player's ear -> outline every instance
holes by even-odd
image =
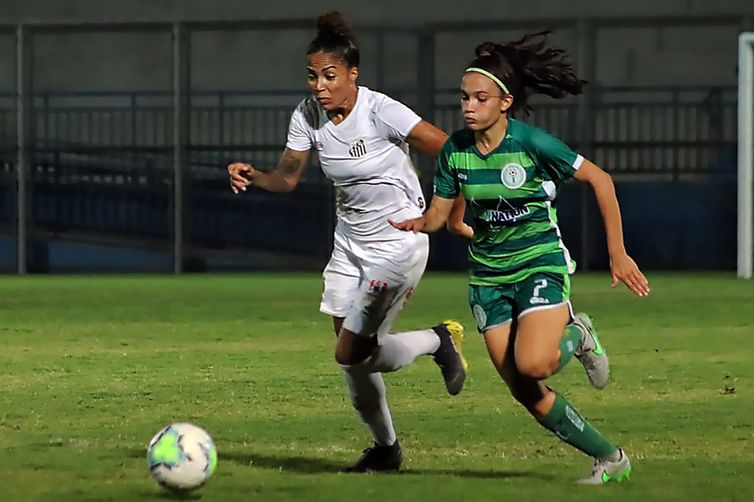
[[[349,79],[350,79],[353,84],[357,81],[359,73],[358,68],[359,67],[355,66],[349,69]]]
[[[501,102],[501,112],[504,113],[510,109],[513,103],[514,99],[513,95],[509,94],[505,94],[502,98],[500,102]]]

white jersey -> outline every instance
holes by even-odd
[[[355,239],[373,241],[403,239],[406,234],[389,226],[388,219],[400,221],[421,216],[424,203],[420,184],[412,164],[405,139],[410,132],[421,120],[411,109],[383,94],[359,86],[357,100],[351,113],[339,124],[332,123],[314,98],[306,98],[297,106],[291,118],[286,147],[298,151],[317,150],[323,172],[334,183],[338,218],[337,231]]]

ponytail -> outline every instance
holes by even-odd
[[[503,44],[484,42],[476,47],[474,60],[470,63],[468,71],[478,71],[490,73],[504,93],[513,95],[514,99],[510,111],[514,115],[522,109],[525,115],[532,109],[527,104],[528,97],[535,94],[544,94],[556,99],[582,93],[586,81],[579,79],[576,75],[567,53],[561,48],[549,46],[548,41],[549,30],[537,33],[528,34],[516,41]]]

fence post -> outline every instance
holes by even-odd
[[[225,136],[225,92],[220,91],[218,95],[218,117],[219,145],[226,145]]]
[[[137,100],[135,92],[130,92],[129,100],[131,120],[130,119],[131,139],[131,146],[134,150],[137,145],[137,120],[136,116],[137,106]]]
[[[418,34],[417,90],[417,105],[419,115],[425,120],[431,123],[435,123],[435,93],[436,89],[435,66],[435,34],[431,29],[424,27]],[[433,169],[433,159],[423,155],[419,159],[419,171],[422,181],[426,182],[427,176],[431,176]]]
[[[386,64],[385,51],[385,33],[383,29],[376,30],[376,50],[377,48],[376,67],[377,71],[376,80],[377,89],[381,92],[386,92],[385,85]]]
[[[680,99],[680,92],[678,87],[673,87],[672,94],[672,123],[671,127],[672,141],[671,159],[672,179],[674,182],[678,181],[680,169],[679,162],[679,151],[680,147],[679,142]],[[697,147],[697,152],[699,151]]]
[[[580,19],[577,26],[577,44],[578,48],[577,73],[579,77],[592,83],[586,86],[584,91],[578,98],[577,127],[578,135],[577,140],[581,154],[585,157],[592,158],[594,154],[594,92],[592,87],[596,76],[595,67],[596,53],[595,28],[589,19]],[[591,218],[590,203],[592,195],[589,187],[585,184],[581,184],[580,190],[581,220],[581,247],[580,266],[585,271],[590,270],[590,222]]]
[[[43,112],[43,126],[44,142],[37,141],[36,144],[38,145],[42,144],[47,146],[51,143],[50,138],[50,96],[48,92],[43,95]]]
[[[31,84],[30,80],[31,72],[30,52],[29,45],[31,36],[29,27],[19,23],[16,28],[16,127],[17,145],[16,149],[17,199],[17,273],[22,275],[27,273],[28,256],[28,214],[31,197],[29,190],[30,161],[29,142],[31,103]]]
[[[188,48],[186,28],[182,23],[176,21],[173,25],[173,141],[173,226],[174,248],[173,256],[174,268],[174,273],[178,274],[183,271],[184,255],[184,231],[185,227],[184,200],[184,170],[186,162],[188,108],[187,104],[189,83],[188,58]]]

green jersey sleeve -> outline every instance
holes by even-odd
[[[537,161],[543,168],[547,177],[559,184],[566,181],[572,177],[580,166],[584,159],[561,140],[542,130],[531,126],[529,138],[530,148]]]
[[[434,180],[434,194],[442,198],[453,199],[460,193],[460,187],[458,181],[457,172],[452,164],[452,160],[451,153],[453,149],[453,143],[450,137],[443,146],[437,160],[437,168]]]

